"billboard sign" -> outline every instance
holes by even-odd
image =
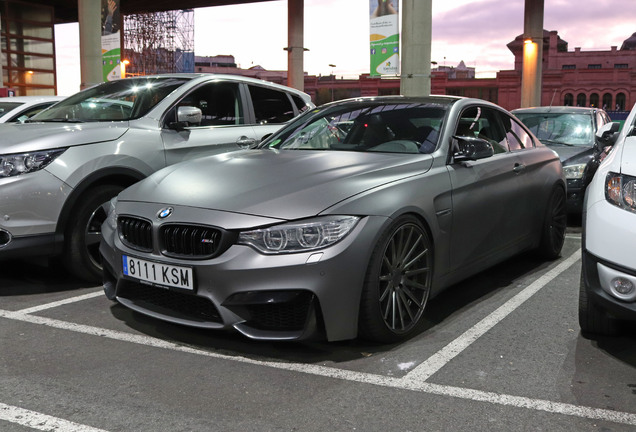
[[[370,76],[387,75],[399,75],[399,19],[398,0],[369,0],[370,26]]]

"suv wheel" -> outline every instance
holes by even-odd
[[[64,261],[67,268],[74,275],[82,279],[93,282],[102,282],[102,267],[99,249],[101,238],[101,226],[107,215],[109,201],[124,189],[120,186],[114,185],[102,185],[90,189],[82,196],[74,210],[65,234],[65,246]]]

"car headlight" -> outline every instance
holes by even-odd
[[[309,251],[330,246],[342,239],[351,231],[358,221],[360,217],[350,216],[326,216],[300,222],[288,223],[240,233],[238,240],[239,244],[249,245],[266,254],[295,253]]]
[[[563,167],[563,169],[566,179],[581,179],[585,170],[586,164],[578,164],[574,165],[568,165]]]
[[[611,172],[607,174],[605,185],[606,183],[605,195],[608,202],[619,207],[629,211],[636,212],[636,177]]]
[[[5,177],[16,176],[21,174],[33,172],[42,169],[48,165],[65,151],[65,147],[64,149],[57,149],[17,154],[0,155],[0,178]]]
[[[109,228],[113,229],[111,230],[116,230],[117,226],[117,216],[115,208],[116,208],[117,201],[117,197],[113,197],[110,201],[109,204],[107,216],[105,222]]]

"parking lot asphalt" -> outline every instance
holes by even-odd
[[[621,336],[588,339],[580,334],[577,311],[580,265],[580,230],[570,228],[560,260],[540,262],[531,254],[520,255],[455,286],[428,303],[426,330],[408,341],[392,345],[371,345],[362,341],[287,343],[249,341],[236,333],[221,333],[187,328],[144,317],[107,300],[99,286],[87,286],[54,269],[30,261],[0,262],[0,431],[389,431],[636,431],[636,329],[630,325]]]

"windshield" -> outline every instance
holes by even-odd
[[[401,153],[431,153],[436,149],[444,115],[446,111],[446,106],[434,103],[382,104],[375,103],[366,104],[357,103],[346,106],[338,105],[308,112],[271,139],[264,143],[263,147],[292,150],[314,150],[359,151]]]
[[[49,109],[34,116],[29,120],[35,122],[92,122],[129,120],[143,116],[175,89],[189,80],[185,78],[133,78],[107,82],[78,93],[62,101]]]
[[[533,133],[537,138],[545,144],[559,144],[579,146],[592,146],[594,142],[593,120],[591,114],[553,113],[519,113],[515,114]]]

